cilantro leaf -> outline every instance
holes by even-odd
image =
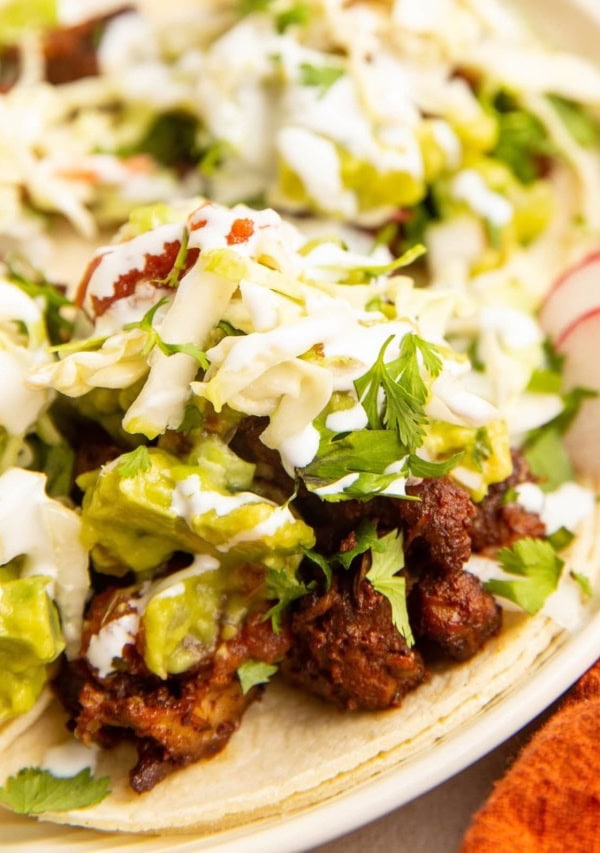
[[[280,12],[276,16],[276,28],[279,34],[283,34],[290,26],[303,26],[307,24],[310,18],[310,10],[307,4],[303,2],[296,2],[286,9]]]
[[[323,97],[327,92],[344,73],[344,69],[333,66],[317,66],[307,63],[301,63],[299,67],[300,75],[300,80],[303,85],[309,87],[316,87],[320,88],[320,97]]]
[[[380,539],[377,534],[377,530],[371,521],[367,520],[362,520],[356,531],[356,543],[352,549],[344,552],[338,552],[335,556],[336,561],[345,569],[349,569],[353,559],[371,549],[372,553],[385,550],[386,545],[384,539]]]
[[[557,587],[564,562],[556,553],[550,543],[542,539],[525,538],[517,541],[511,548],[501,548],[497,555],[499,563],[505,572],[522,578],[514,581],[493,579],[486,582],[485,589],[493,594],[501,596],[513,602],[532,615],[540,610],[548,597]]]
[[[331,566],[326,557],[311,549],[303,549],[305,558],[319,567],[324,573],[326,581],[326,588],[329,589],[331,585],[332,575],[332,571]]]
[[[552,94],[547,97],[563,123],[575,141],[582,147],[591,148],[600,144],[600,124],[584,107],[571,100]]]
[[[61,778],[55,776],[47,770],[29,767],[20,770],[18,774],[7,779],[4,786],[0,788],[0,802],[18,814],[37,815],[49,811],[64,811],[88,807],[102,801],[110,792],[109,777],[92,777],[90,769],[86,768],[74,776]]]
[[[573,470],[562,441],[562,436],[576,416],[584,400],[596,397],[598,392],[586,388],[576,387],[563,395],[564,409],[557,417],[540,427],[529,432],[523,447],[523,454],[532,471],[540,480],[540,488],[545,491],[553,491],[564,482],[573,479]],[[551,369],[560,369],[556,362]]]
[[[148,449],[145,445],[140,445],[134,450],[120,456],[116,468],[119,475],[124,479],[129,479],[147,471],[151,468],[151,461]]]
[[[253,687],[260,684],[267,683],[272,675],[277,671],[277,666],[260,661],[254,660],[248,660],[242,664],[236,669],[244,696]]]
[[[524,457],[535,477],[539,478],[539,485],[542,490],[548,492],[554,491],[563,483],[573,479],[573,469],[558,429],[550,428],[541,431],[526,443],[523,452]]]
[[[244,16],[254,13],[268,11],[274,0],[238,0],[237,9],[239,15]]]
[[[503,112],[496,113],[498,124],[498,139],[492,157],[505,163],[522,184],[530,184],[541,176],[544,158],[556,155],[556,148],[548,138],[545,128],[539,119],[527,111],[515,107]]]
[[[572,578],[579,586],[585,598],[591,598],[593,594],[592,586],[590,580],[587,576],[577,572],[571,570],[570,574]]]
[[[141,320],[128,323],[123,327],[125,331],[139,329],[145,332],[147,336],[143,354],[147,356],[155,346],[165,355],[169,356],[180,353],[190,356],[196,360],[202,369],[207,369],[209,365],[208,357],[199,347],[192,343],[175,344],[165,342],[153,325],[153,321],[157,312],[168,300],[164,297],[148,310]]]
[[[384,344],[374,365],[361,377],[354,382],[357,395],[367,414],[369,426],[373,429],[385,428],[397,433],[401,443],[412,453],[422,444],[425,433],[423,428],[428,422],[424,408],[428,395],[428,390],[421,374],[421,361],[426,372],[434,379],[443,370],[437,347],[411,332],[402,338],[398,359],[386,363],[384,359],[386,350],[393,338],[389,337]],[[379,406],[381,394],[383,392],[383,406]]]
[[[67,297],[61,288],[46,280],[43,275],[33,268],[28,266],[24,260],[16,258],[5,262],[10,282],[20,289],[31,298],[44,300],[44,318],[49,341],[54,345],[63,343],[69,340],[73,332],[73,321],[64,315],[63,309],[67,308],[71,309],[75,307],[73,302]]]
[[[562,378],[560,372],[551,369],[541,368],[533,371],[529,382],[525,391],[532,393],[560,394],[562,390]]]
[[[226,140],[215,139],[205,150],[199,162],[198,167],[200,173],[206,177],[210,177],[214,176],[223,163],[227,155],[233,153],[233,146]]]
[[[446,476],[452,470],[457,466],[464,453],[459,452],[441,461],[433,462],[423,459],[413,454],[409,455],[407,462],[407,470],[412,476],[429,478]]]
[[[406,587],[405,578],[396,575],[404,566],[403,536],[395,530],[380,539],[378,548],[372,551],[372,564],[366,576],[374,588],[388,599],[391,607],[393,624],[406,641],[409,647],[415,643],[409,621],[406,603]]]
[[[563,526],[553,533],[547,536],[547,540],[557,552],[564,550],[575,539],[575,533]]]
[[[266,593],[268,599],[277,599],[277,603],[272,606],[264,616],[265,621],[270,617],[275,634],[281,631],[281,614],[286,607],[295,600],[305,595],[312,589],[312,585],[306,585],[284,569],[277,569],[269,568],[266,577]]]

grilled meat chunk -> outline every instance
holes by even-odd
[[[334,578],[330,589],[323,595],[312,594],[300,600],[292,617],[290,627],[292,642],[291,649],[282,664],[282,672],[291,683],[332,702],[342,709],[355,710],[381,710],[399,705],[404,695],[413,689],[425,678],[425,668],[419,652],[409,647],[392,622],[390,603],[357,573]]]
[[[490,594],[486,592],[478,578],[466,571],[458,570],[442,575],[427,575],[414,585],[409,597],[409,614],[411,625],[419,641],[424,641],[454,660],[464,661],[476,654],[489,638],[497,634],[501,626],[502,611]]]
[[[274,663],[281,659],[289,647],[289,634],[284,630],[276,634],[260,612],[248,617],[234,639],[220,642],[214,654],[203,661],[192,671],[163,680],[148,672],[141,656],[133,644],[125,646],[120,670],[101,679],[82,658],[71,665],[71,679],[62,675],[56,684],[60,695],[62,685],[77,682],[78,694],[65,694],[62,701],[72,714],[75,734],[85,743],[97,742],[108,747],[121,738],[132,738],[137,747],[139,760],[130,773],[131,787],[139,793],[148,790],[173,770],[219,752],[239,726],[245,710],[261,693],[261,687],[254,687],[243,694],[236,670],[246,660],[258,660]],[[102,592],[92,603],[83,649],[91,636],[102,625],[128,612],[127,590]]]
[[[422,565],[434,568],[444,573],[459,570],[471,555],[471,523],[476,513],[475,506],[467,492],[447,477],[432,479],[424,479],[421,483],[407,487],[407,494],[420,498],[416,501],[394,500],[398,521],[404,532],[404,540],[408,565],[411,571]]]
[[[506,500],[508,491],[521,483],[530,482],[534,479],[524,458],[517,452],[513,452],[513,471],[510,477],[500,483],[491,485],[487,495],[480,504],[476,505],[476,513],[471,522],[470,531],[473,551],[493,557],[501,546],[509,546],[519,539],[526,537],[543,537],[545,533],[545,525],[537,514],[528,511],[516,502]]]

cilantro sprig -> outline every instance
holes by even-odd
[[[119,475],[124,479],[130,479],[149,470],[152,466],[148,448],[144,445],[140,445],[134,450],[120,456],[116,468]]]
[[[284,569],[269,568],[266,577],[266,594],[268,599],[276,600],[275,604],[265,614],[264,619],[271,619],[273,630],[278,634],[281,630],[281,620],[282,614],[286,607],[297,599],[307,594],[312,588],[312,584],[307,585]]]
[[[262,661],[252,660],[248,660],[238,667],[237,672],[243,695],[247,694],[251,688],[260,684],[267,683],[272,676],[277,672],[277,666]]]
[[[74,325],[70,316],[66,315],[63,309],[75,309],[74,303],[65,294],[61,288],[46,280],[43,275],[20,258],[13,258],[4,261],[10,281],[31,298],[43,300],[45,307],[45,322],[49,340],[52,345],[61,344],[69,340],[72,334]]]
[[[394,336],[390,336],[384,344],[374,365],[361,377],[354,382],[358,397],[366,412],[371,429],[387,429],[396,433],[402,443],[411,454],[422,444],[425,434],[424,428],[428,421],[424,408],[428,395],[427,386],[421,374],[421,362],[425,371],[433,378],[438,377],[442,369],[442,361],[437,347],[412,332],[402,338],[398,359],[389,362],[385,362],[385,353]]]
[[[50,771],[35,767],[29,767],[20,770],[16,776],[9,777],[0,789],[0,802],[17,814],[38,815],[50,811],[64,811],[89,807],[102,801],[110,792],[110,777],[92,777],[89,767],[70,777],[56,777]]]
[[[195,359],[203,369],[207,369],[209,365],[207,354],[194,344],[190,343],[177,344],[165,342],[153,324],[154,318],[158,310],[169,301],[164,296],[144,314],[141,320],[128,323],[123,327],[125,331],[139,329],[146,333],[146,341],[141,354],[147,356],[155,346],[165,355],[170,356],[180,352]]]
[[[319,96],[323,97],[329,90],[344,74],[344,69],[334,66],[317,66],[307,63],[301,63],[299,67],[300,79],[301,84],[308,87],[314,87],[319,89]]]
[[[499,550],[497,558],[503,570],[508,574],[516,576],[517,580],[509,580],[493,579],[486,582],[485,586],[486,590],[509,600],[516,604],[531,615],[541,610],[547,598],[556,590],[564,562],[556,553],[551,544],[546,540],[530,538],[519,539],[511,548],[503,548]]]
[[[239,15],[244,16],[256,13],[269,13],[273,15],[276,28],[278,33],[282,34],[292,25],[306,25],[310,17],[310,7],[301,0],[295,0],[289,3],[280,3],[275,0],[238,0],[237,9]]]
[[[390,604],[393,624],[406,641],[408,646],[414,645],[414,639],[409,620],[406,601],[406,578],[396,575],[404,566],[403,538],[402,533],[395,530],[380,539],[378,547],[371,549],[372,557],[371,567],[367,573],[366,578],[378,592],[386,597]]]
[[[365,577],[377,592],[383,595],[390,602],[393,624],[411,647],[414,643],[414,638],[409,621],[406,602],[406,583],[404,577],[398,576],[398,572],[404,567],[403,535],[395,529],[383,537],[378,537],[376,528],[370,520],[363,520],[355,532],[356,541],[352,549],[334,554],[328,559],[314,552],[307,552],[306,556],[325,570],[326,565],[329,577],[335,564],[348,571],[355,558],[369,551],[371,552],[371,565]]]

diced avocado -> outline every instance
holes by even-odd
[[[84,544],[90,549],[96,569],[105,573],[121,575],[131,569],[137,572],[150,572],[166,562],[173,552],[179,550],[191,553],[224,553],[232,560],[269,561],[300,555],[303,547],[311,547],[314,539],[311,529],[287,510],[248,491],[239,491],[242,484],[250,481],[250,468],[240,460],[214,435],[197,442],[192,457],[198,464],[187,463],[158,448],[147,448],[143,464],[131,472],[130,460],[123,456],[98,471],[81,476],[77,482],[85,492],[82,514]]]
[[[130,240],[144,233],[155,229],[163,225],[182,222],[183,218],[182,213],[166,203],[157,203],[138,207],[129,214],[128,221],[122,228],[120,232],[120,237],[124,240]]]
[[[356,157],[343,148],[337,148],[340,160],[340,170],[342,182],[345,187],[355,192],[361,211],[367,211],[374,208],[390,205],[402,207],[415,205],[424,198],[426,191],[425,183],[422,179],[407,172],[381,172],[372,164]]]
[[[247,490],[251,488],[256,466],[243,460],[236,454],[220,439],[214,435],[208,435],[198,441],[188,455],[187,462],[198,466],[205,474],[207,479],[217,487],[234,491]]]
[[[313,205],[301,179],[297,173],[287,165],[288,164],[280,157],[278,163],[278,185],[282,197],[303,207],[310,209]]]
[[[46,679],[46,666],[57,658],[64,648],[58,613],[54,604],[46,592],[48,578],[41,576],[0,580],[0,722],[30,709],[40,694]],[[11,577],[8,570],[2,574]]]
[[[212,652],[217,638],[223,595],[223,574],[217,569],[177,582],[151,598],[146,607],[142,617],[145,644],[144,659],[148,668],[163,679],[169,674],[177,674],[185,671]]]
[[[423,120],[420,124],[417,131],[424,168],[425,179],[427,183],[430,183],[438,178],[448,167],[448,155],[440,143],[436,133],[435,124],[430,120]]]
[[[462,115],[455,115],[450,118],[452,127],[466,149],[479,152],[486,152],[491,150],[497,143],[499,131],[497,118],[485,109],[481,108],[465,119]]]
[[[499,420],[488,423],[485,427],[477,428],[466,427],[440,422],[432,422],[428,429],[424,445],[433,458],[445,458],[457,452],[464,452],[457,470],[464,469],[480,475],[480,486],[474,488],[465,482],[475,500],[480,500],[486,495],[488,485],[505,480],[512,473],[512,463],[507,426],[505,422]]]

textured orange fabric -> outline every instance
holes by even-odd
[[[503,779],[498,783],[486,804],[475,816],[465,836],[461,849],[462,853],[564,853],[600,853],[600,660],[575,686],[560,709],[535,735]]]

